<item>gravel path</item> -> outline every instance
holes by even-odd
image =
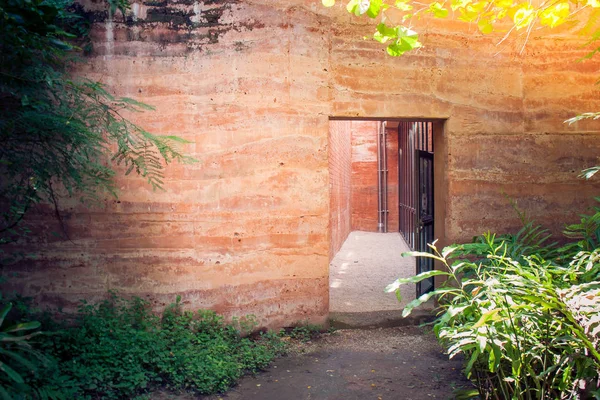
[[[450,360],[443,354],[434,337],[415,327],[402,327],[371,330],[341,330],[307,345],[299,347],[294,354],[276,361],[269,370],[254,377],[247,377],[241,380],[240,384],[224,395],[209,397],[205,400],[359,400],[374,399],[423,400],[452,398],[453,388],[468,385],[462,374],[460,361]]]
[[[151,400],[188,400],[201,398],[207,400],[408,400],[450,399],[455,387],[468,387],[468,383],[460,371],[462,363],[458,360],[449,360],[442,352],[434,337],[417,327],[399,327],[368,330],[340,330],[307,344],[297,344],[291,354],[275,361],[267,371],[241,379],[238,385],[225,394],[207,397],[196,397],[189,395],[175,395],[163,392],[152,394]]]

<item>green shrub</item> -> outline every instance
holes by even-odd
[[[555,245],[543,246],[549,235],[543,230],[528,224],[520,234],[497,237],[490,233],[467,245],[447,247],[440,252],[432,245],[433,254],[423,253],[407,253],[411,255],[433,258],[443,264],[447,269],[427,272],[411,278],[398,280],[386,288],[387,292],[396,291],[401,284],[417,282],[432,276],[441,275],[448,277],[446,283],[434,291],[424,295],[409,304],[404,311],[406,315],[433,296],[437,296],[441,310],[433,329],[451,357],[461,354],[465,356],[465,373],[475,384],[477,389],[463,395],[467,397],[490,399],[567,399],[600,397],[597,388],[600,354],[598,350],[600,327],[600,249],[590,249],[590,241],[585,232],[597,232],[597,228],[590,228],[590,219],[584,219],[581,227],[571,227],[572,237],[581,234],[580,242],[559,248]]]
[[[24,380],[28,386],[35,389],[26,398],[43,398],[37,392],[50,393],[49,398],[116,399],[129,399],[150,392],[153,388],[160,387],[178,391],[190,391],[202,394],[222,392],[233,386],[242,375],[259,371],[267,367],[274,357],[282,354],[285,350],[283,342],[273,333],[257,334],[251,338],[239,329],[251,329],[256,325],[251,318],[232,324],[226,324],[221,317],[210,311],[201,311],[194,313],[182,310],[179,297],[160,317],[152,313],[147,302],[138,298],[126,300],[112,293],[110,298],[98,304],[82,303],[74,320],[49,326],[38,349],[56,361],[52,368],[43,368],[35,374],[29,373]]]
[[[57,360],[40,345],[46,332],[40,331],[40,322],[31,318],[33,314],[27,300],[18,296],[10,301],[0,295],[0,398],[5,399],[65,399],[72,398],[74,394],[68,377],[60,374],[57,369]]]

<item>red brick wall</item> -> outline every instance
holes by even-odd
[[[377,157],[377,137],[380,121],[352,121],[352,230],[356,230],[376,232],[378,221],[378,192]],[[398,142],[396,129],[388,129],[386,142],[388,171],[388,232],[398,231]]]
[[[351,216],[350,212],[351,208],[351,156],[352,152],[351,141],[351,127],[352,123],[349,121],[331,121],[329,128],[329,143],[328,147],[329,169],[330,209],[330,237],[329,258],[331,260],[341,247],[351,230]]]
[[[388,175],[387,183],[388,187],[388,194],[387,198],[388,204],[388,232],[399,232],[398,184],[398,139],[397,128],[386,128],[387,135],[386,144],[387,151]]]
[[[352,121],[352,199],[351,203],[352,209],[352,230],[356,230],[376,232],[378,220],[378,189],[377,160],[377,135],[380,123],[377,121]]]

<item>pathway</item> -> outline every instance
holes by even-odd
[[[296,353],[278,360],[264,373],[243,378],[238,385],[224,395],[209,397],[205,400],[378,400],[416,400],[447,399],[452,397],[453,388],[468,385],[460,371],[461,361],[447,359],[431,334],[424,334],[420,327],[397,327],[371,330],[341,330],[320,339],[302,348]]]
[[[384,288],[399,277],[409,277],[415,275],[415,260],[411,257],[402,257],[401,254],[409,249],[399,233],[378,233],[355,231],[350,233],[339,252],[335,256],[330,264],[330,312],[354,313],[361,312],[400,310],[409,302],[415,298],[416,290],[414,284],[401,287],[402,301],[400,304],[395,295],[384,293]]]

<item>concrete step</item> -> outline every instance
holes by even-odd
[[[402,310],[391,310],[360,312],[330,312],[329,317],[329,323],[331,327],[338,329],[369,329],[393,327],[403,326],[420,325],[431,322],[435,319],[436,312],[431,308],[414,310],[409,316],[402,318]]]

